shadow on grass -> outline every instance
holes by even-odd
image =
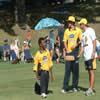
[[[77,90],[78,88],[78,91],[85,91],[89,88],[81,87],[83,86],[78,86]],[[69,86],[69,91],[72,90],[72,86]]]

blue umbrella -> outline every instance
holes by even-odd
[[[53,28],[61,26],[61,24],[56,20],[52,18],[45,18],[41,20],[40,20],[36,26],[35,25],[35,30],[40,30],[44,28]]]

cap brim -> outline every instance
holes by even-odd
[[[70,22],[74,22],[75,24],[75,21],[67,20],[65,21]]]
[[[81,24],[81,22],[78,22],[78,24]]]

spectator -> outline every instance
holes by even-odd
[[[24,46],[22,48],[22,61],[26,60],[24,61],[29,62],[33,61],[33,59],[30,53],[30,49],[27,41],[24,41]]]
[[[54,47],[54,32],[55,31],[51,30],[49,35],[50,39],[51,47],[52,45],[51,54],[50,52],[51,57],[53,57]]]
[[[50,39],[51,38],[47,37],[46,42],[46,47],[50,52],[52,49],[52,44],[50,43]]]
[[[15,42],[15,43],[19,48],[20,46],[20,41],[18,36],[17,35]]]
[[[4,39],[5,44],[4,42],[3,49],[4,61],[6,61],[6,57],[8,56],[10,61],[10,47],[8,43],[8,42],[7,38],[5,41]]]
[[[57,35],[56,42],[55,49],[57,58],[56,56],[56,59],[57,63],[59,64],[60,59],[61,55],[60,50],[60,43],[58,39],[58,37]]]
[[[58,30],[58,35],[57,39],[59,43],[60,55],[62,56],[63,55],[64,57],[64,45],[63,40],[65,29],[65,24],[64,20],[62,20],[61,25],[61,26]]]
[[[31,40],[30,30],[26,31],[28,32],[27,35],[28,44],[31,48],[32,47]]]
[[[19,59],[19,49],[17,45],[16,45],[14,40],[12,40],[10,48],[12,49],[10,50],[14,50],[15,53],[18,59]]]

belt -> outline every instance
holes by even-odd
[[[50,71],[42,70],[42,72],[48,72]]]

